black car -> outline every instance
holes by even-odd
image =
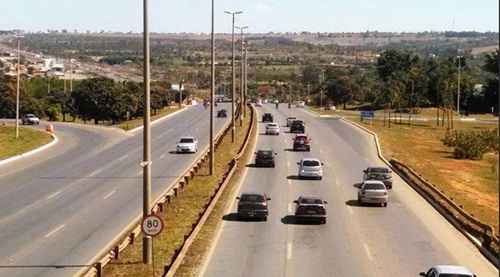
[[[238,205],[237,212],[238,218],[259,218],[265,221],[267,220],[268,212],[268,206],[267,202],[272,199],[265,194],[257,193],[243,193],[237,199],[239,200]]]
[[[224,109],[220,110],[219,110],[217,114],[217,117],[220,118],[225,118],[229,115],[227,115],[227,111]]]
[[[270,113],[265,113],[262,117],[262,122],[273,122],[274,120],[273,115]]]
[[[274,156],[278,154],[272,151],[274,150],[259,150],[254,154],[256,154],[255,161],[255,166],[258,167],[275,167],[275,161]]]
[[[295,213],[295,219],[298,221],[304,221],[309,220],[314,221],[318,221],[322,224],[325,224],[327,220],[326,206],[325,206],[328,202],[316,197],[305,197],[301,196],[293,202],[296,204]]]
[[[373,180],[382,181],[386,187],[388,189],[392,189],[393,183],[392,172],[389,168],[385,167],[369,167],[363,171],[363,179],[364,181],[369,180]]]
[[[303,121],[299,120],[296,120],[292,122],[290,129],[290,133],[305,133],[305,125]]]

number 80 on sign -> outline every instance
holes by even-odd
[[[161,233],[164,227],[164,224],[161,218],[155,215],[150,215],[145,218],[144,219],[142,223],[142,231],[143,231],[145,235],[154,237]]]

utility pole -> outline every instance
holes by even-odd
[[[232,122],[232,129],[231,136],[232,140],[231,140],[234,144],[235,140],[236,131],[235,120],[235,97],[236,85],[235,81],[236,77],[235,60],[235,40],[234,42],[235,36],[235,15],[241,14],[243,12],[239,11],[232,12],[228,11],[224,12],[232,16],[232,118],[231,116]]]
[[[74,91],[73,90],[73,63],[71,57],[70,59],[70,92]]]
[[[17,62],[17,79],[16,98],[16,140],[19,136],[19,112],[20,92],[20,54],[21,56],[20,49],[20,36],[18,36],[17,47],[18,45]]]
[[[149,215],[151,210],[151,205],[150,201],[151,195],[151,136],[150,119],[150,49],[148,23],[148,0],[143,0],[143,43],[144,63],[143,67],[144,89],[144,118],[143,126],[144,124],[143,137],[143,160],[141,164],[143,168],[143,219]],[[152,264],[152,257],[153,253],[152,244],[152,237],[144,235],[143,240],[143,264]]]
[[[461,60],[462,56],[457,56],[458,60],[458,76],[457,85],[458,83],[457,90],[457,113],[460,118],[460,85],[461,79]]]
[[[184,80],[182,78],[179,85],[179,91],[180,95],[179,100],[179,109],[182,109],[183,96],[182,92],[183,84]]]
[[[209,168],[209,175],[213,175],[215,170],[214,163],[214,153],[215,149],[214,144],[214,123],[213,119],[214,113],[215,89],[215,47],[214,26],[215,22],[214,19],[215,15],[214,0],[212,0],[211,29],[211,85],[210,108],[210,140],[209,145],[210,145]]]
[[[307,95],[306,104],[307,104],[310,97],[310,85],[308,82],[307,87]]]
[[[243,109],[244,113],[243,113],[245,118],[247,115],[247,109],[246,105],[247,101],[248,81],[248,64],[247,60],[248,54],[248,44],[245,45],[244,62],[244,102]]]
[[[320,78],[320,110],[324,109],[323,108],[323,91],[322,84],[324,80],[324,72],[322,71]]]
[[[240,116],[240,126],[243,126],[243,117],[246,115],[243,113],[244,105],[244,87],[245,79],[244,72],[245,68],[244,57],[244,43],[245,45],[244,38],[244,30],[248,28],[248,26],[243,26],[241,27],[234,27],[241,31],[241,58],[240,62],[241,62],[240,83],[240,112],[243,116]]]

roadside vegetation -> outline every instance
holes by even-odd
[[[0,160],[1,160],[24,153],[46,144],[52,141],[52,137],[48,133],[33,129],[20,127],[19,132],[19,137],[20,138],[16,139],[15,134],[15,127],[11,126],[0,126]]]
[[[197,221],[199,214],[203,211],[206,204],[210,202],[210,197],[216,189],[218,183],[222,180],[225,173],[229,167],[229,163],[238,152],[244,141],[245,136],[249,129],[250,125],[250,118],[247,117],[241,130],[246,130],[243,132],[237,131],[237,139],[235,143],[231,143],[231,135],[226,135],[216,151],[216,158],[215,173],[212,177],[208,175],[208,161],[202,164],[199,171],[181,193],[179,197],[173,198],[173,201],[167,205],[164,212],[160,214],[165,223],[166,228],[160,235],[154,238],[154,254],[155,266],[154,275],[161,276],[164,271],[164,266],[170,264],[175,251],[180,248],[186,235],[191,231],[192,225]],[[145,276],[153,276],[153,267],[142,264],[142,235],[136,239],[135,243],[122,252],[119,259],[111,262],[104,268],[104,276],[132,276],[136,277]]]

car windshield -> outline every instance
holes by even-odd
[[[26,116],[27,118],[31,118],[35,117],[35,115],[31,114],[27,114]]]
[[[387,188],[385,188],[384,184],[378,183],[365,183],[364,188],[366,190],[384,190]]]
[[[265,201],[265,197],[261,195],[255,194],[244,194],[240,197],[240,201],[249,202],[263,202]]]
[[[386,168],[380,168],[376,167],[378,168],[369,168],[368,171],[370,173],[389,173],[389,170]]]
[[[194,143],[194,139],[192,138],[182,138],[181,140],[180,138],[180,143]]]
[[[303,166],[310,167],[320,166],[320,163],[318,161],[314,160],[304,160],[302,163]]]
[[[299,201],[301,204],[323,204],[323,201],[321,199],[317,198],[300,198]]]

